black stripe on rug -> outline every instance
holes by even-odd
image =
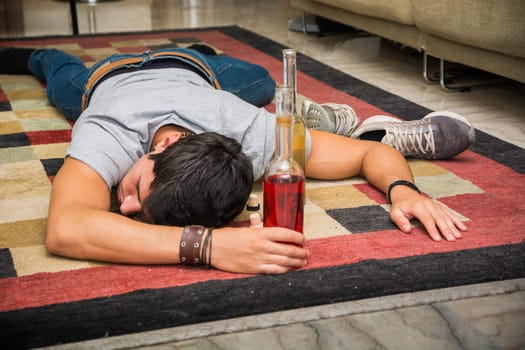
[[[431,111],[427,108],[353,77],[312,58],[298,52],[297,57],[297,68],[302,72],[336,89],[358,98],[387,112],[408,120],[420,119]],[[525,150],[515,145],[506,142],[476,129],[477,139],[471,150],[479,154],[492,159],[520,173],[525,174]],[[235,39],[251,46],[277,59],[282,59],[282,51],[285,47],[277,42],[236,26],[232,26],[217,29],[225,34]]]
[[[0,338],[3,345],[10,349],[40,347],[134,333],[284,310],[418,291],[525,277],[525,243],[393,259],[369,260],[354,264],[318,269],[296,271],[282,275],[265,275],[239,279],[220,281],[214,280],[181,287],[142,290],[118,296],[19,310],[0,314]]]
[[[16,277],[17,275],[14,265],[13,259],[10,251],[9,248],[0,248],[0,278]]]

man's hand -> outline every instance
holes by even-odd
[[[424,196],[407,187],[397,186],[392,192],[392,206],[390,214],[391,219],[404,233],[411,233],[412,227],[409,220],[415,218],[419,220],[424,227],[431,238],[435,241],[440,241],[443,237],[448,241],[454,241],[462,237],[461,231],[466,231],[467,227],[461,222],[451,210],[441,203],[437,201]]]
[[[276,227],[269,228],[229,228],[215,229],[213,233],[211,263],[213,267],[224,271],[255,274],[260,273],[274,274],[287,272],[295,268],[300,268],[306,265],[309,252],[303,246],[305,240],[304,235],[292,230]]]

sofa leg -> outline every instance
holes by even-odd
[[[423,77],[426,82],[433,83],[439,82],[442,89],[449,92],[462,91],[467,91],[471,88],[467,87],[454,87],[450,86],[448,81],[446,79],[445,60],[439,58],[439,67],[438,78],[434,78],[429,70],[429,58],[427,53],[423,50]]]
[[[303,11],[303,15],[293,18],[288,21],[288,29],[292,31],[305,33],[306,34],[319,34],[321,31],[319,26],[317,22],[317,16],[309,14]]]
[[[469,86],[450,86],[446,80],[445,75],[446,70],[445,69],[445,62],[447,62],[443,59],[440,59],[440,73],[439,71],[440,79],[440,84],[443,90],[447,91],[448,92],[465,92],[470,91],[471,87]]]
[[[489,76],[476,78],[476,82],[471,81],[471,84],[456,85],[452,85],[452,80],[451,75],[454,70],[449,68],[449,70],[445,69],[446,60],[439,58],[439,65],[438,78],[433,77],[435,76],[430,72],[429,55],[423,50],[423,77],[426,82],[433,83],[439,82],[440,85],[443,90],[449,92],[465,92],[469,91],[473,88],[487,86],[504,83],[506,80],[502,78],[489,74]]]
[[[424,80],[430,83],[436,82],[440,79],[435,79],[431,77],[428,70],[429,68],[428,60],[428,56],[426,52],[424,50],[423,52],[423,76]]]

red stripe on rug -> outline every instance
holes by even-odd
[[[35,131],[27,131],[26,134],[32,145],[49,144],[70,142],[71,138],[71,132],[70,128],[65,130],[57,130]]]
[[[40,273],[32,275],[14,278],[8,278],[0,280],[0,312],[67,302],[117,295],[141,289],[153,289],[174,286],[180,286],[213,279],[230,279],[247,277],[243,275],[237,275],[219,271],[179,266],[137,266],[109,265],[111,266],[89,268],[51,273]]]
[[[508,167],[491,159],[471,151],[467,150],[451,159],[442,161],[434,161],[434,163],[446,169],[461,178],[470,180],[485,191],[490,192],[495,192],[504,195],[521,196],[525,196],[525,181],[523,181],[523,175]],[[522,202],[515,201],[519,204],[525,204]]]
[[[133,54],[139,54],[145,51],[146,51],[150,50],[146,47],[141,47],[143,48],[137,47],[122,47],[118,49],[122,52]]]
[[[0,102],[8,102],[9,100],[7,96],[6,96],[4,91],[1,88],[0,90]]]
[[[431,240],[425,231],[420,228],[416,228],[409,234],[396,230],[340,236],[313,240],[307,243],[312,253],[309,261],[308,268],[316,268],[349,264],[370,259],[381,259],[398,258],[435,253],[440,253],[494,246],[520,243],[525,240],[525,234],[523,230],[524,220],[511,220],[509,216],[502,216],[501,221],[509,219],[504,226],[496,232],[488,227],[494,227],[495,221],[494,217],[486,217],[467,224],[469,230],[463,233],[463,238],[453,242],[444,241],[436,242]]]

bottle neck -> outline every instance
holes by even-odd
[[[289,87],[292,92],[293,113],[297,112],[296,111],[296,71],[297,67],[296,58],[296,50],[292,49],[285,49],[282,51],[283,55],[283,85]]]
[[[281,159],[288,159],[293,157],[293,98],[292,90],[288,87],[282,86],[276,89],[276,114],[275,157]]]
[[[281,159],[287,159],[292,158],[293,152],[293,137],[292,130],[293,132],[291,114],[287,116],[277,116],[276,126],[275,151],[275,157]]]

